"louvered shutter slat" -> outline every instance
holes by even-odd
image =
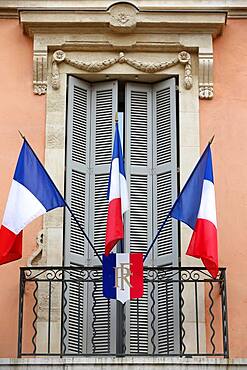
[[[112,108],[115,102],[117,97],[113,96],[113,91],[114,87],[112,83],[110,83],[110,88],[104,87],[101,83],[101,88],[99,87],[100,85],[94,85],[94,96],[93,94],[94,108],[96,113],[95,116],[95,127],[94,125],[95,133],[95,162],[93,165],[97,166],[106,164],[109,165],[111,161],[112,151],[112,136],[113,114],[113,110],[116,111],[116,107]]]
[[[154,143],[154,197],[154,231],[158,229],[164,220],[176,198],[177,192],[177,179],[176,130],[176,115],[175,92],[175,80],[171,79],[154,85],[153,94],[154,103],[153,107],[154,123],[153,127]],[[156,248],[154,252],[155,264],[160,265],[166,265],[172,262],[172,266],[177,266],[178,260],[177,227],[175,220],[169,219],[158,239]]]
[[[152,94],[150,85],[126,83],[126,172],[128,184],[130,191],[130,210],[126,216],[126,224],[125,250],[133,252],[141,252],[145,254],[148,245],[152,239],[152,175],[151,171],[152,165]],[[148,318],[149,312],[148,287],[144,286],[144,296],[138,302],[134,300],[127,304],[127,352],[131,354],[148,352],[150,338],[149,337],[149,331],[150,327]]]
[[[154,175],[153,179],[154,183],[154,230],[158,230],[172,206],[176,198],[177,192],[177,164],[176,145],[177,141],[176,134],[176,114],[175,91],[175,80],[171,79],[154,85],[153,92],[153,109],[154,123],[153,127],[154,145]],[[157,343],[158,347],[158,353],[163,354],[179,353],[179,287],[177,283],[159,281],[155,297],[159,304],[156,308],[156,313],[158,317],[157,325],[158,337]],[[178,253],[177,226],[176,222],[170,218],[167,222],[159,237],[153,253],[154,257],[155,265],[159,266],[174,267],[178,266]],[[172,273],[167,273],[166,278],[167,280]]]
[[[95,174],[95,197],[94,208],[95,206],[94,215],[94,245],[99,254],[104,254],[104,246],[106,227],[107,219],[108,205],[107,194],[108,182],[109,174]]]
[[[157,224],[159,229],[167,214],[170,210],[172,205],[172,182],[171,171],[163,173],[157,175]],[[172,224],[172,220],[168,219],[167,223],[163,231],[159,236],[157,244],[158,248],[157,253],[160,257],[164,256],[173,252],[173,241]]]
[[[107,215],[108,209],[107,192],[110,166],[112,155],[112,143],[115,115],[117,108],[117,81],[112,81],[110,82],[93,84],[92,89],[92,105],[91,109],[92,115],[92,127],[90,160],[91,184],[92,195],[90,201],[90,237],[93,241],[98,253],[103,255],[104,249]],[[91,252],[92,264],[98,264],[99,262]]]
[[[148,319],[148,288],[145,284],[144,289],[143,298],[136,300],[132,300],[130,303],[130,312],[129,339],[129,353],[134,354],[140,353],[144,353],[144,354],[148,352],[148,344],[149,340],[148,335],[148,325],[147,327]]]
[[[78,272],[72,271],[70,274],[70,278],[68,283],[69,287],[68,304],[68,336],[67,341],[68,351],[74,353],[83,353],[83,346],[84,338],[83,336],[84,330],[83,330],[85,323],[84,307],[85,291],[84,283],[80,282],[80,276]],[[78,265],[72,264],[70,264],[75,267]]]
[[[66,199],[81,226],[88,234],[88,216],[87,212],[89,193],[89,163],[90,113],[91,98],[90,85],[73,77],[69,77],[68,84],[67,134],[66,165]],[[67,352],[72,353],[83,353],[86,349],[86,308],[84,304],[87,293],[87,287],[79,279],[78,272],[70,272],[65,297],[67,304],[65,308],[65,313],[67,318],[66,325],[67,334],[65,338]],[[87,246],[83,234],[75,221],[71,216],[67,210],[65,216],[65,249],[64,262],[65,266],[81,266],[86,264],[87,256]]]
[[[152,225],[149,224],[152,217],[151,201],[152,203],[152,180],[150,170],[152,166],[152,134],[151,136],[152,124],[151,89],[149,85],[130,83],[126,83],[126,90],[126,156],[125,160],[126,166],[126,173],[130,195],[130,210],[126,216],[126,224],[125,250],[133,252],[146,252],[148,243],[152,240]]]
[[[91,127],[91,140],[90,163],[90,190],[91,192],[89,208],[90,220],[90,226],[89,235],[98,253],[102,255],[104,252],[105,237],[108,207],[107,192],[110,166],[112,155],[112,143],[115,115],[117,111],[117,81],[111,81],[111,82],[92,84]],[[89,328],[89,338],[93,338],[93,344],[92,339],[88,339],[88,349],[90,353],[113,353],[116,349],[115,345],[116,333],[116,323],[115,302],[106,300],[102,294],[102,282],[98,281],[95,286],[90,285],[88,298],[89,312],[89,322],[93,324]],[[99,260],[90,250],[89,259],[91,265],[99,265]]]
[[[90,134],[89,130],[90,114],[90,86],[86,83],[69,76],[68,94],[67,129],[67,144],[66,167],[66,199],[76,217],[85,231],[88,232],[88,217],[86,213],[88,203],[87,199],[89,195],[89,140]],[[65,265],[70,265],[74,263],[81,265],[85,264],[85,239],[80,229],[75,221],[66,210],[65,219]]]

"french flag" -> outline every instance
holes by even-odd
[[[18,160],[9,194],[0,232],[0,264],[7,263],[22,258],[22,230],[32,221],[36,218],[55,208],[65,206],[65,202],[41,163],[26,140],[24,140]]]
[[[103,258],[103,295],[108,299],[116,299],[124,303],[131,299],[137,298],[141,298],[143,294],[143,253],[118,253],[116,254],[112,253],[108,256],[104,255]]]
[[[192,237],[186,254],[201,259],[204,265],[213,277],[216,278],[218,271],[218,257],[217,234],[216,208],[215,203],[215,196],[212,159],[210,144],[208,144],[182,191],[174,204],[170,213],[171,217],[175,218],[185,223],[193,229]]]
[[[118,125],[116,122],[114,142],[111,166],[108,187],[108,191],[107,198],[109,202],[108,208],[107,223],[106,231],[105,250],[105,255],[108,255],[119,240],[123,239],[124,235],[123,218],[123,214],[129,209],[129,205],[126,176],[125,173],[122,149],[119,132]]]

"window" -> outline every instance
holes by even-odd
[[[155,84],[111,81],[91,84],[69,76],[68,85],[67,137],[66,174],[66,198],[72,209],[99,253],[103,255],[108,203],[106,197],[112,150],[115,113],[124,110],[124,140],[125,166],[130,198],[130,209],[125,218],[125,251],[145,252],[156,234],[158,228],[176,197],[177,183],[177,154],[175,83],[174,78]],[[115,332],[116,304],[103,298],[100,284],[93,288],[70,284],[70,288],[68,292],[69,310],[68,346],[71,351],[94,352],[114,352],[112,339],[116,336]],[[68,215],[65,219],[65,250],[64,257],[65,265],[98,265],[99,261],[90,248],[74,221]],[[158,343],[159,353],[165,353],[168,345],[170,353],[176,344],[174,339],[177,328],[175,312],[179,303],[175,304],[177,292],[171,291],[165,292],[157,288],[157,319],[168,323],[163,334],[158,332]],[[147,261],[149,265],[178,266],[177,224],[170,219]],[[146,353],[150,341],[148,313],[151,304],[148,300],[148,293],[146,289],[144,295],[138,303],[141,307],[143,326],[139,333],[139,351]],[[127,353],[137,353],[135,337],[137,332],[134,319],[137,312],[136,300],[126,304],[126,321],[129,328],[127,338]],[[92,318],[92,292],[97,302],[94,309],[97,324],[93,347],[92,342],[83,338],[90,338],[90,327],[88,323]],[[162,301],[166,301],[169,310],[165,310]],[[78,337],[78,324],[82,334]],[[170,336],[170,341],[167,345],[166,336]],[[102,341],[102,336],[109,339]],[[78,323],[78,317],[82,320]]]

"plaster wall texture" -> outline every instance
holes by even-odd
[[[247,318],[246,313],[247,309],[246,288],[247,274],[246,263],[247,259],[246,236],[247,204],[247,193],[246,189],[247,177],[246,165],[247,151],[246,141],[247,133],[246,123],[247,109],[247,73],[246,69],[247,57],[246,45],[247,31],[247,21],[243,20],[229,20],[222,36],[214,40],[214,69],[215,95],[212,102],[200,101],[200,136],[201,150],[214,133],[215,139],[212,148],[214,165],[219,239],[219,261],[220,265],[227,268],[227,286],[229,325],[230,357],[246,357],[247,351]]]
[[[0,180],[0,217],[2,218],[9,190],[13,176],[19,152],[22,144],[22,140],[18,132],[19,129],[26,136],[41,159],[44,160],[45,118],[45,97],[38,97],[33,94],[32,83],[32,40],[24,35],[17,20],[5,20],[1,19],[0,38],[1,49],[0,54],[1,76],[0,103],[0,167],[1,171]],[[18,297],[19,287],[19,267],[26,265],[28,257],[36,246],[36,235],[42,226],[40,218],[24,230],[23,251],[23,259],[0,267],[0,357],[15,357],[17,348]]]

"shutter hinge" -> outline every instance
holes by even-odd
[[[177,167],[177,173],[180,173],[180,167]]]
[[[179,91],[179,85],[176,85],[175,89],[177,90],[175,91]]]

